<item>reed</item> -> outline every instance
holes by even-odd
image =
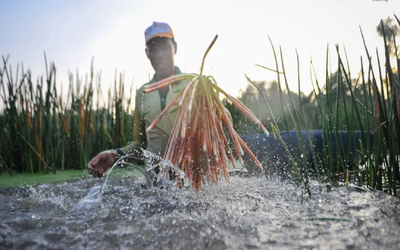
[[[283,143],[289,156],[293,174],[297,184],[307,189],[310,177],[330,183],[337,181],[350,182],[360,185],[366,185],[396,195],[399,185],[400,111],[399,67],[400,63],[397,50],[394,57],[397,66],[393,67],[386,35],[383,32],[384,54],[384,73],[380,67],[373,69],[373,59],[381,66],[381,58],[378,50],[374,59],[370,54],[367,48],[361,28],[360,30],[366,55],[366,68],[364,58],[360,56],[360,75],[356,78],[352,78],[346,52],[342,54],[336,45],[337,66],[336,71],[332,74],[329,58],[330,54],[328,46],[326,54],[326,73],[325,82],[322,86],[317,78],[311,60],[311,81],[313,85],[313,104],[319,115],[321,123],[310,124],[304,106],[301,89],[299,63],[298,64],[298,97],[301,105],[296,105],[288,84],[282,50],[280,50],[280,59],[276,54],[274,46],[270,40],[275,59],[275,68],[256,65],[268,70],[276,72],[281,104],[283,108],[282,123],[278,123],[266,97],[263,90],[259,89],[256,84],[247,77],[248,81],[262,93],[266,105],[273,119],[271,124],[276,132],[293,130],[297,132],[297,136],[292,138],[288,135],[289,141]],[[309,128],[323,130],[323,149],[319,152],[315,151],[315,142],[310,134]],[[306,146],[311,150],[312,157],[311,162],[304,159]],[[292,151],[287,148],[296,148],[300,151]],[[381,21],[382,31],[384,29]]]
[[[96,154],[104,149],[123,146],[132,139],[133,130],[124,128],[133,128],[133,118],[130,105],[132,101],[124,96],[124,75],[120,75],[118,89],[116,80],[114,91],[109,91],[117,98],[103,99],[101,84],[101,71],[95,75],[93,63],[89,74],[83,78],[77,71],[75,76],[70,72],[68,92],[65,97],[56,83],[56,68],[53,62],[49,64],[45,55],[46,72],[44,76],[39,77],[35,85],[30,71],[25,72],[23,66],[18,65],[15,74],[8,64],[8,58],[3,57],[3,66],[0,70],[0,93],[4,106],[0,114],[0,132],[2,136],[0,143],[0,172],[7,171],[10,175],[14,172],[39,173],[46,173],[69,169],[85,169],[88,161]],[[97,106],[93,101],[97,99]]]
[[[171,107],[178,106],[177,114],[164,155],[163,159],[185,172],[187,177],[190,181],[193,189],[199,191],[201,187],[203,172],[208,182],[218,183],[221,175],[228,179],[227,167],[229,159],[234,167],[235,165],[235,160],[232,152],[234,150],[242,166],[244,167],[242,158],[243,152],[242,146],[262,171],[263,167],[234,129],[230,116],[220,99],[219,93],[223,95],[230,101],[244,114],[264,131],[268,136],[268,132],[263,125],[253,113],[245,106],[235,98],[231,96],[219,87],[213,77],[203,75],[204,60],[219,36],[216,36],[209,47],[206,51],[202,62],[199,75],[193,74],[184,74],[173,76],[149,85],[145,87],[144,93],[154,91],[167,86],[177,81],[184,80],[188,81],[186,87],[179,92],[173,100],[147,129],[150,130],[158,123]],[[168,176],[170,168],[170,164],[162,164],[161,175]],[[233,147],[232,151],[228,143],[228,137],[232,141]],[[182,184],[178,179],[178,185]]]

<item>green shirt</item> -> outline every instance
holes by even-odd
[[[152,83],[156,82],[155,75],[154,75],[152,80],[144,85],[136,91],[136,96],[134,116],[134,142],[120,150],[125,154],[132,154],[136,157],[142,157],[142,152],[141,148],[145,149],[160,156],[163,156],[172,128],[177,112],[177,107],[172,107],[163,117],[152,130],[146,133],[146,128],[156,119],[161,112],[186,85],[187,85],[188,81],[178,81],[170,85],[170,89],[163,94],[159,91],[155,91],[147,93],[143,93],[144,87]],[[179,68],[175,67],[175,75],[182,74]]]

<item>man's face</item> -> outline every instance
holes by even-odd
[[[161,37],[155,37],[149,41],[146,45],[146,53],[153,67],[156,72],[161,72],[167,70],[171,70],[174,66],[174,56],[176,52],[176,43],[174,43],[172,39]]]

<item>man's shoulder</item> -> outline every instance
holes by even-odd
[[[141,86],[138,90],[143,91],[144,88],[149,85],[155,82],[150,81],[146,83]]]
[[[147,86],[156,82],[155,77],[154,75],[153,78],[148,82],[142,85],[138,90],[138,91],[143,92],[143,89]],[[183,74],[178,66],[175,66],[175,75],[178,75]]]
[[[139,92],[143,92],[144,88],[147,86],[156,82],[154,76],[153,79],[152,79],[148,82],[147,82],[142,85],[141,86],[137,91]]]

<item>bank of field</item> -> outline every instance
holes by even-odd
[[[82,180],[91,177],[86,170],[82,171],[83,170],[67,170],[65,171],[58,171],[57,174],[51,173],[46,175],[42,174],[32,174],[30,173],[16,174],[12,176],[8,174],[4,174],[0,175],[0,188],[14,187],[27,186],[35,186],[41,184],[48,183],[52,183],[65,181],[76,180]]]

